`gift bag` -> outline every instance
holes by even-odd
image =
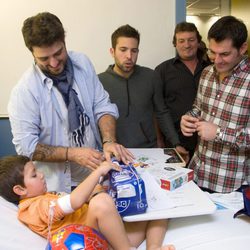
[[[121,162],[119,162],[114,159],[113,158],[113,162],[120,165],[123,170],[120,172],[113,170],[110,171],[109,176],[109,180],[110,184],[109,189],[109,193],[113,199],[116,205],[118,211],[122,217],[130,215],[140,214],[145,212],[148,206],[147,202],[144,182],[142,178],[141,178],[132,164],[125,165]]]
[[[244,208],[238,211],[238,212],[234,214],[234,218],[235,218],[240,215],[243,214],[248,215],[246,216],[250,216],[250,187],[246,187],[248,188],[243,189],[242,194],[243,194]]]

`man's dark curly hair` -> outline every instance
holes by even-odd
[[[58,41],[60,41],[64,42],[65,40],[65,31],[61,22],[59,18],[56,16],[48,12],[44,12],[28,18],[24,21],[22,29],[22,32],[25,44],[28,49],[32,52],[33,52],[33,46],[42,47],[47,47]]]

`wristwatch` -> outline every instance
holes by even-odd
[[[217,141],[221,141],[223,136],[223,132],[219,126],[218,126],[216,131],[216,135],[215,140]]]

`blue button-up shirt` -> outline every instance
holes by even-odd
[[[26,155],[31,158],[35,150],[37,143],[40,143],[55,146],[71,146],[70,141],[70,137],[68,128],[67,111],[60,95],[53,85],[52,80],[45,76],[41,71],[38,66],[34,64],[24,74],[12,91],[8,107],[9,116],[13,135],[13,142],[18,154]],[[85,55],[74,52],[68,52],[72,61],[74,70],[74,84],[80,100],[86,112],[90,119],[90,126],[96,141],[95,143],[97,148],[101,148],[101,140],[97,124],[100,117],[105,114],[109,114],[117,118],[118,112],[116,105],[110,103],[109,95],[103,88],[90,61]],[[71,182],[71,168],[66,165],[70,163],[57,163],[37,162],[37,167],[44,172],[49,190],[70,192]]]

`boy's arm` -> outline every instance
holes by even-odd
[[[81,183],[74,189],[70,195],[70,203],[73,210],[76,210],[81,207],[84,203],[88,202],[89,198],[91,195],[96,186],[99,181],[99,180],[102,175],[100,168],[99,168],[94,171]]]
[[[70,206],[73,211],[78,209],[83,206],[84,203],[88,202],[89,199],[92,193],[99,181],[100,177],[105,175],[110,171],[108,170],[114,169],[118,171],[120,171],[120,167],[118,165],[108,162],[104,162],[95,170],[80,184],[73,190],[69,197],[70,199]],[[58,199],[58,203],[60,207],[64,210],[61,206],[60,203],[60,199],[66,199],[63,197]],[[70,209],[67,211],[72,212]]]

